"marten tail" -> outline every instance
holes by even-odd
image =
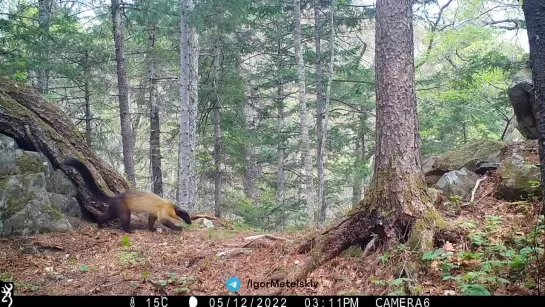
[[[86,186],[97,200],[101,202],[110,203],[112,198],[103,192],[99,187],[95,181],[90,171],[85,164],[78,160],[72,157],[68,157],[62,164],[73,167],[80,173],[83,179]]]

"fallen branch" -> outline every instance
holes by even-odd
[[[488,177],[486,176],[485,176],[482,178],[477,179],[474,189],[472,191],[471,195],[470,202],[473,202],[475,197],[475,195],[481,181],[485,180]]]
[[[191,220],[195,220],[201,218],[205,218],[209,220],[218,220],[218,218],[208,215],[204,214],[193,214],[195,215],[191,215]]]
[[[253,249],[245,248],[234,248],[236,249],[232,249],[220,252],[215,255],[218,257],[232,257],[236,256],[240,254],[246,253],[246,254],[251,252],[252,250]]]
[[[262,238],[266,238],[271,240],[275,240],[288,241],[288,239],[271,235],[269,234],[260,234],[262,235],[257,235],[246,237],[245,236],[244,240],[256,240]]]

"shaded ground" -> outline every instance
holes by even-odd
[[[179,233],[168,231],[152,233],[142,228],[127,236],[117,229],[99,229],[94,225],[84,223],[72,233],[43,234],[34,236],[4,238],[0,240],[0,280],[16,280],[16,293],[32,295],[101,295],[128,294],[149,295],[206,294],[227,295],[225,281],[231,276],[238,276],[243,284],[239,294],[245,295],[278,293],[276,288],[256,289],[247,287],[247,280],[266,281],[287,270],[291,270],[303,260],[305,256],[292,254],[292,247],[303,239],[305,232],[279,233],[273,234],[292,241],[269,241],[262,247],[257,247],[227,258],[216,256],[220,252],[246,246],[248,242],[245,237],[260,233],[224,228],[208,230],[202,226],[192,226]],[[413,268],[413,273],[418,273],[416,289],[419,293],[436,295],[461,294],[463,286],[453,280],[443,280],[445,262],[455,266],[450,272],[450,276],[464,276],[483,271],[483,260],[496,256],[470,256],[486,253],[486,245],[511,247],[517,239],[526,236],[535,225],[537,206],[531,203],[508,203],[492,198],[495,185],[494,177],[481,183],[476,199],[477,203],[471,206],[462,206],[457,214],[451,205],[439,205],[449,225],[464,225],[451,241],[438,243],[442,250],[452,254],[425,261],[405,251],[376,252],[361,260],[361,249],[353,248],[327,263],[308,276],[319,285],[315,287],[284,289],[283,294],[386,294],[398,291],[405,284],[393,281],[399,277],[400,265]],[[535,281],[529,275],[535,268],[535,263],[527,263],[522,273],[513,272],[507,263],[499,273],[488,274],[508,279],[510,284],[495,281],[484,283],[492,294],[536,294]],[[480,247],[473,244],[479,235],[488,242]]]

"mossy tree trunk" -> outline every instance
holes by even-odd
[[[44,154],[55,168],[60,168],[73,180],[78,192],[77,198],[82,207],[85,216],[92,219],[94,215],[105,210],[104,204],[93,201],[80,176],[74,169],[61,164],[66,157],[73,156],[84,162],[91,170],[98,183],[106,193],[119,193],[128,190],[128,183],[114,169],[95,154],[87,144],[85,139],[72,122],[60,109],[45,100],[37,90],[7,79],[0,78],[0,133],[7,135],[15,139],[20,147],[27,150],[38,151]]]
[[[377,102],[375,162],[373,179],[365,197],[348,215],[318,236],[299,246],[298,252],[310,252],[310,260],[299,270],[293,271],[291,278],[302,278],[321,264],[337,256],[345,249],[354,244],[367,245],[376,234],[378,243],[387,246],[401,242],[408,242],[414,249],[430,248],[433,235],[432,228],[437,219],[430,204],[421,167],[416,99],[414,87],[414,77],[412,8],[409,1],[401,0],[377,0],[376,35],[376,90]]]

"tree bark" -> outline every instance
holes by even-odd
[[[430,204],[423,175],[420,170],[421,164],[414,78],[413,32],[412,19],[412,2],[404,0],[377,0],[375,72],[377,104],[375,166],[373,179],[364,199],[346,216],[316,237],[299,246],[297,252],[308,252],[311,248],[310,258],[305,264],[288,275],[288,279],[301,279],[318,266],[340,254],[343,250],[354,244],[368,244],[375,236],[379,243],[388,246],[399,241],[404,242],[411,248],[419,250],[433,248],[433,230],[440,216],[435,212],[428,216],[423,214],[435,209]]]
[[[323,64],[321,58],[321,39],[320,4],[320,0],[314,0],[314,13],[315,25],[314,29],[315,41],[315,47],[316,57],[315,62],[316,68],[316,123],[317,145],[317,160],[318,182],[318,190],[317,197],[320,208],[324,200],[324,155],[322,151],[323,150],[324,134],[323,126],[324,108],[324,92],[322,80],[322,66]],[[325,220],[325,211],[320,210],[318,220],[322,224]]]
[[[310,227],[314,226],[315,218],[315,203],[313,177],[313,167],[310,146],[308,120],[306,97],[306,78],[304,58],[303,57],[301,47],[301,17],[300,0],[294,0],[294,22],[295,26],[294,33],[294,48],[297,64],[298,86],[298,95],[300,110],[301,149],[301,152],[303,164],[303,186],[302,188],[307,207],[308,221]]]
[[[285,176],[284,172],[285,162],[284,119],[284,100],[283,77],[282,79],[283,71],[282,44],[279,38],[277,45],[277,71],[278,77],[277,90],[277,97],[276,101],[277,107],[277,124],[276,128],[279,139],[277,146],[277,154],[276,177],[276,206],[283,207],[285,191]]]
[[[84,70],[84,90],[85,112],[85,132],[86,130],[85,136],[88,146],[91,146],[92,142],[92,130],[91,126],[92,120],[90,96],[90,74],[89,55],[89,51],[87,50],[85,51]]]
[[[123,153],[124,167],[127,178],[134,188],[136,185],[134,159],[134,147],[135,139],[133,133],[128,96],[128,84],[125,66],[124,50],[125,48],[123,30],[121,19],[121,8],[119,0],[111,0],[111,10],[113,26],[113,30],[117,67],[118,89],[120,116],[121,130]]]
[[[326,88],[325,101],[323,112],[323,125],[321,146],[322,160],[322,174],[319,178],[319,184],[322,188],[322,196],[320,200],[320,220],[322,223],[326,220],[327,206],[325,191],[325,165],[327,157],[326,147],[328,127],[329,109],[331,92],[331,88],[334,71],[334,60],[335,42],[334,19],[334,0],[331,2],[330,13],[330,50],[329,73],[328,80]]]
[[[246,197],[252,200],[253,205],[257,203],[257,199],[260,194],[260,192],[256,184],[256,180],[260,177],[260,168],[257,162],[256,151],[256,147],[254,142],[256,130],[258,129],[260,121],[258,110],[257,112],[259,100],[255,98],[257,97],[257,89],[254,85],[253,76],[255,64],[255,58],[250,58],[249,62],[250,70],[248,85],[248,98],[249,102],[244,107],[245,127],[252,140],[245,143],[244,162],[244,180],[243,184]]]
[[[195,45],[196,33],[192,31],[190,23],[190,17],[193,7],[193,2],[190,0],[180,0],[181,19],[180,23],[181,33],[180,60],[181,77],[180,90],[181,101],[180,104],[180,112],[179,133],[180,137],[179,146],[179,165],[177,198],[180,206],[190,211],[194,206],[194,192],[196,188],[195,181],[195,167],[196,125],[197,82],[198,54],[194,54],[197,46]]]
[[[222,139],[220,115],[221,111],[221,101],[218,93],[218,89],[220,62],[220,58],[221,54],[220,50],[219,39],[217,38],[214,45],[213,74],[213,83],[214,82],[213,86],[215,93],[215,101],[213,111],[214,137],[214,162],[215,166],[214,197],[214,208],[216,217],[221,217],[221,200],[222,178]]]
[[[160,112],[156,97],[157,93],[157,76],[155,48],[156,34],[156,24],[153,23],[149,31],[149,45],[148,56],[149,78],[149,96],[150,118],[150,176],[153,194],[154,193],[162,197],[163,195],[162,169],[161,162],[160,129],[160,119],[159,114]]]
[[[195,28],[188,25],[190,50],[189,55],[189,73],[189,86],[191,90],[190,94],[189,115],[189,164],[189,184],[188,203],[191,204],[191,208],[195,207],[196,202],[195,198],[197,193],[198,177],[196,173],[196,159],[195,159],[197,144],[197,122],[198,100],[198,87],[199,77],[198,73],[199,59],[199,46],[198,42],[199,36]],[[191,10],[193,6],[192,1],[188,1],[191,3]]]
[[[73,168],[62,165],[62,161],[67,157],[72,156],[82,161],[90,168],[97,183],[106,193],[117,194],[128,190],[128,185],[124,178],[118,174],[115,170],[90,149],[83,136],[69,118],[59,108],[45,100],[38,90],[26,86],[22,84],[5,79],[0,79],[0,133],[7,135],[15,139],[21,148],[40,152],[44,154],[55,168],[60,168],[73,180],[78,192],[77,197],[85,217],[94,221],[96,214],[105,210],[106,206],[102,203],[93,201],[93,197],[89,192],[79,174]]]
[[[365,137],[366,112],[359,113],[359,119],[355,148],[354,176],[353,183],[352,206],[356,206],[360,202],[362,198],[363,186],[363,176],[361,172],[362,165],[365,161],[366,150]]]
[[[53,0],[38,0],[38,18],[40,34],[40,38],[39,40],[41,44],[38,59],[39,57],[39,67],[37,73],[37,86],[39,90],[42,94],[48,94],[49,85],[50,69],[48,68],[49,64],[49,54],[50,50],[49,43],[49,30],[53,8]]]
[[[522,5],[527,27],[527,32],[529,40],[530,58],[530,64],[532,72],[532,79],[534,88],[536,107],[537,127],[539,138],[539,153],[541,169],[541,174],[542,182],[545,177],[545,3],[540,0],[524,0]],[[545,184],[542,183],[543,200],[545,201]],[[545,205],[542,205],[542,212],[545,212]]]

